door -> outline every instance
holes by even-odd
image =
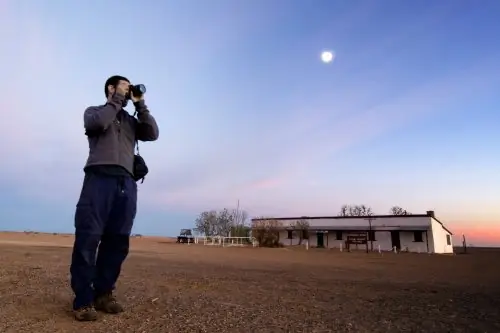
[[[396,247],[398,251],[399,250],[401,249],[400,236],[400,235],[399,231],[391,231],[391,236],[392,248]]]
[[[319,248],[323,248],[324,246],[324,234],[322,233],[317,233],[317,247]]]

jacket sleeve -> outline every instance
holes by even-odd
[[[159,129],[155,119],[150,113],[144,101],[140,100],[139,102],[133,103],[136,109],[138,120],[136,128],[136,139],[142,141],[154,141],[158,139],[159,135]]]
[[[125,98],[126,97],[122,95],[116,94],[112,97],[112,100],[107,102],[104,106],[91,107],[87,108],[84,113],[84,126],[87,131],[93,132],[98,131],[102,131],[106,130],[109,126],[115,119],[117,114],[122,108],[122,103]]]

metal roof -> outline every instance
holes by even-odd
[[[372,226],[371,230],[374,231],[398,231],[396,230],[403,231],[425,231],[430,230],[430,226],[422,225],[406,225],[404,226]],[[321,230],[328,231],[368,231],[370,230],[369,226],[328,226],[319,226],[309,227],[308,230],[313,231],[317,231]],[[289,227],[283,227],[282,230],[294,230],[293,228]]]

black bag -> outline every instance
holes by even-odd
[[[136,182],[140,180],[141,180],[141,184],[142,182],[143,184],[145,176],[148,174],[148,168],[144,159],[140,156],[139,147],[138,141],[136,139],[136,148],[137,152],[134,156],[134,166],[133,164],[134,173],[133,177]]]

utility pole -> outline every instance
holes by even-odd
[[[371,237],[372,231],[372,221],[377,219],[371,216],[370,215],[367,219],[366,217],[365,220],[368,220],[369,224],[369,230],[368,237],[370,241],[370,250],[373,251],[373,238]]]
[[[236,222],[239,224],[240,223],[239,218],[240,213],[239,211],[240,201],[238,198],[237,202],[236,215],[238,220]]]

